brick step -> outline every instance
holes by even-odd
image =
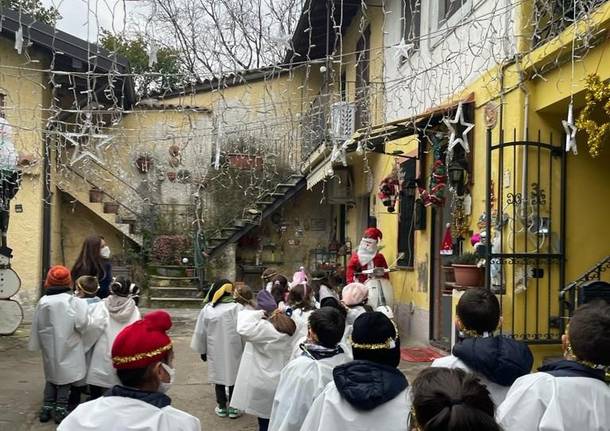
[[[164,287],[150,286],[150,297],[177,298],[196,298],[203,299],[203,292],[199,289],[195,287]]]
[[[202,308],[203,304],[202,298],[183,298],[161,297],[151,297],[149,303],[149,308],[154,309],[177,308],[183,308],[198,309]]]

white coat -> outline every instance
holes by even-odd
[[[536,430],[545,431],[610,431],[610,387],[600,380],[587,377],[555,377],[545,372],[538,372],[518,378],[509,391],[504,401],[497,409],[496,418],[504,431],[532,431]]]
[[[490,381],[486,377],[479,373],[474,372],[460,359],[453,355],[451,355],[434,360],[431,365],[432,367],[459,368],[467,372],[476,374],[481,383],[486,386],[495,405],[498,406],[503,402],[511,386],[503,386]]]
[[[307,336],[303,336],[294,342],[289,360],[291,361],[299,357],[303,354],[303,350],[299,346],[307,341]],[[343,349],[344,353],[348,360],[353,360],[353,356],[351,346],[346,342],[344,338],[338,345]]]
[[[107,325],[103,333],[98,340],[92,352],[91,358],[86,379],[86,384],[107,388],[120,384],[116,371],[112,364],[111,353],[112,345],[119,332],[125,327],[141,318],[140,312],[133,299],[121,298],[120,307],[117,298],[112,295],[100,302],[94,313],[98,313],[106,318]]]
[[[315,399],[333,378],[332,372],[335,366],[348,362],[351,359],[344,354],[339,354],[332,357],[316,360],[304,355],[292,360],[282,371],[278,387],[274,398],[272,411],[270,419],[269,431],[298,431]]]
[[[277,331],[269,321],[263,320],[264,312],[260,310],[243,310],[238,314],[237,331],[243,338],[246,343],[239,369],[230,406],[262,418],[270,418],[274,395],[280,378],[280,373],[288,361],[291,350],[292,337]]]
[[[86,373],[85,352],[80,334],[86,330],[88,323],[88,309],[87,302],[68,293],[41,296],[34,312],[29,347],[31,351],[42,350],[43,366],[46,381],[58,385],[72,384],[84,378]]]
[[[303,309],[294,309],[291,317],[296,325],[296,330],[293,336],[293,344],[292,348],[298,347],[298,344],[294,344],[308,335],[308,329],[309,317],[313,311],[313,310],[304,311]]]
[[[170,406],[159,408],[143,401],[125,397],[113,396],[104,397],[79,405],[69,416],[64,419],[57,429],[59,431],[86,431],[101,430],[124,431],[201,431],[200,422],[196,417]]]
[[[404,431],[408,429],[408,425],[411,403],[408,397],[408,389],[404,390],[391,400],[369,411],[356,410],[349,402],[342,398],[333,380],[328,384],[323,392],[317,397],[308,413],[300,431],[328,431],[332,430],[367,431],[375,430],[384,431]]]
[[[191,341],[191,348],[198,353],[207,355],[208,373],[208,382],[232,387],[235,383],[244,346],[241,336],[237,332],[237,317],[243,306],[237,303],[219,303],[214,307],[208,302],[200,312]]]

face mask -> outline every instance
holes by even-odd
[[[167,372],[170,377],[170,381],[169,382],[165,382],[161,381],[160,384],[158,391],[162,393],[167,393],[171,387],[174,382],[175,378],[175,369],[164,363],[161,363],[161,365],[166,372]]]
[[[100,253],[101,257],[108,259],[110,258],[111,254],[110,248],[107,246],[105,246],[101,248]]]

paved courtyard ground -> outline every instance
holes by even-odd
[[[14,336],[0,338],[0,431],[18,431],[51,430],[55,429],[55,424],[40,424],[36,416],[41,405],[44,382],[40,353],[27,351],[31,320],[31,309],[27,309],[24,323]],[[173,317],[174,323],[171,333],[175,345],[177,374],[175,383],[168,394],[173,399],[173,405],[198,417],[201,421],[203,430],[226,431],[240,431],[257,430],[256,418],[246,415],[234,420],[217,418],[213,412],[215,401],[213,386],[208,384],[206,364],[201,361],[198,355],[190,350],[190,340],[198,310],[169,310]],[[402,362],[401,369],[411,381],[420,370],[429,364],[414,364]]]

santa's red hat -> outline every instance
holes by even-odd
[[[379,229],[372,227],[368,228],[364,231],[364,237],[367,238],[373,239],[378,241],[378,240],[382,239],[382,233]]]
[[[162,360],[172,348],[172,341],[166,332],[171,328],[172,324],[170,315],[166,311],[160,310],[146,314],[144,318],[124,328],[117,336],[112,347],[112,359],[114,368],[119,369],[131,369],[144,368],[151,364]]]

